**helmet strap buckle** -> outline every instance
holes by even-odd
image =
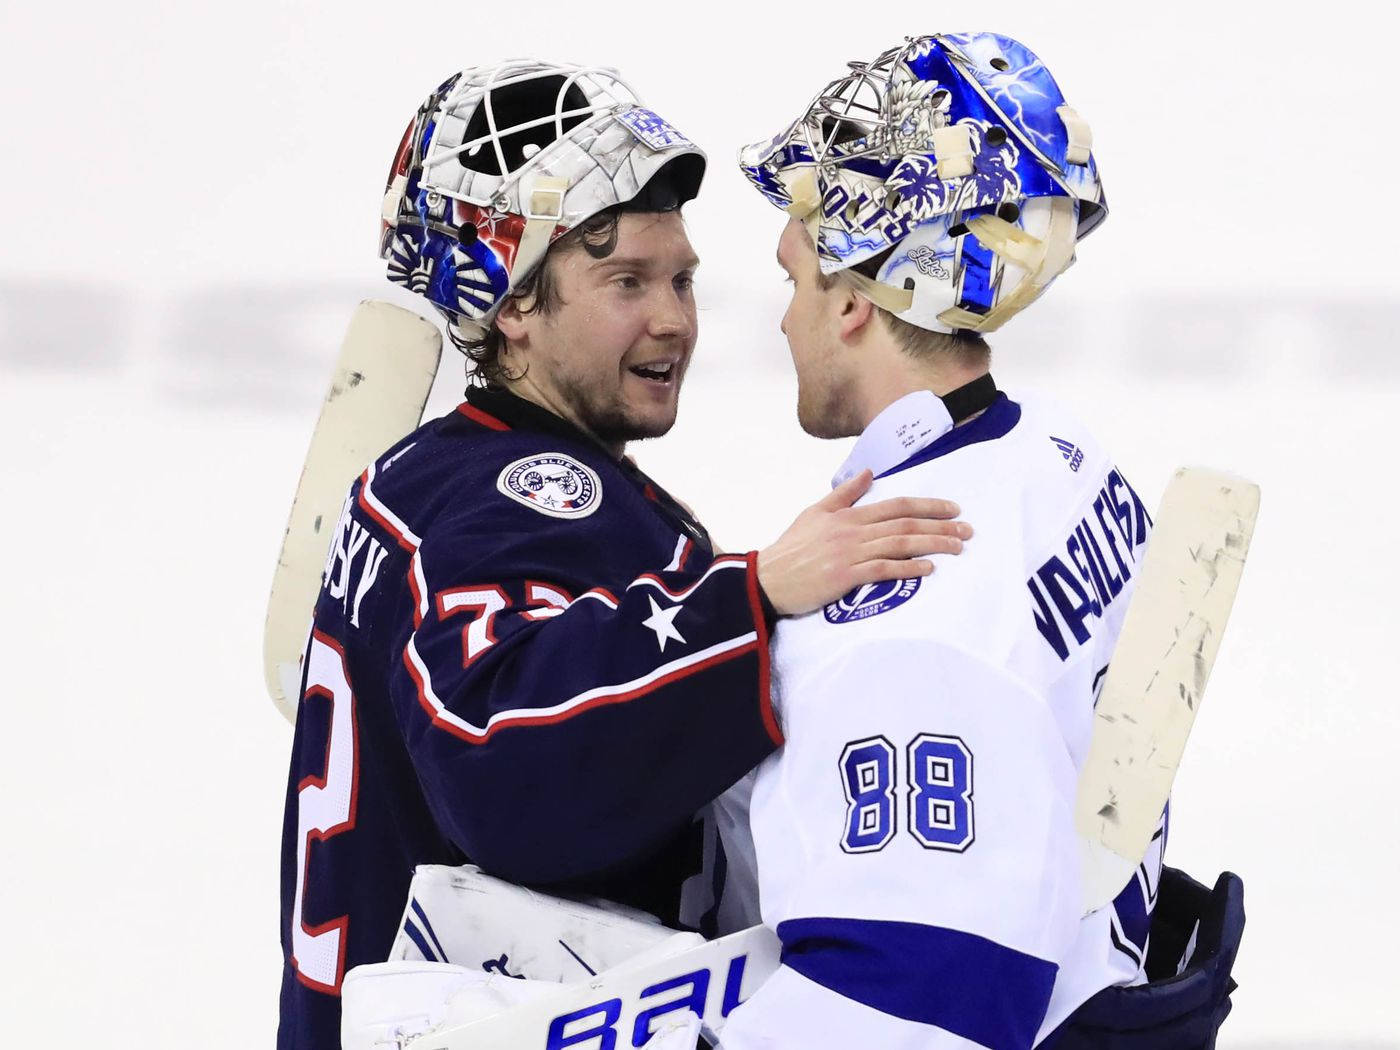
[[[515,261],[511,271],[511,285],[516,288],[543,258],[553,238],[554,232],[563,216],[564,200],[569,184],[567,178],[541,175],[535,178],[528,195],[524,195],[522,211],[526,220],[517,249]]]
[[[532,189],[523,213],[528,222],[544,221],[554,224],[562,220],[564,199],[567,186],[566,180],[543,177],[538,177]],[[563,185],[549,185],[557,182]]]

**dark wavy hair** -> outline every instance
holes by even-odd
[[[622,205],[615,205],[592,216],[551,244],[540,264],[508,297],[508,301],[527,304],[518,307],[523,314],[550,314],[563,303],[554,273],[554,263],[563,255],[580,248],[596,259],[608,258],[616,249]],[[450,339],[469,359],[467,378],[469,384],[479,386],[500,386],[505,379],[518,379],[519,375],[511,375],[499,359],[505,345],[505,338],[493,321],[482,339],[467,339],[450,324],[448,330]]]

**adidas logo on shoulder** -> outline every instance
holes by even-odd
[[[1081,449],[1071,442],[1051,435],[1050,439],[1060,452],[1065,461],[1069,464],[1071,471],[1077,472],[1083,463],[1084,455]]]

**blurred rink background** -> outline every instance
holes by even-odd
[[[1225,867],[1244,875],[1249,921],[1224,1048],[1400,1047],[1396,1013],[1397,749],[1395,428],[1400,411],[1400,257],[1384,181],[1397,167],[1386,16],[1329,4],[1325,26],[1301,3],[1269,6],[999,3],[992,11],[866,5],[415,4],[98,5],[6,4],[0,62],[8,160],[0,170],[0,447],[6,502],[0,520],[5,718],[0,737],[0,880],[7,1038],[16,1046],[270,1047],[279,979],[278,857],[289,731],[263,693],[259,653],[267,586],[308,438],[346,321],[362,297],[414,301],[386,283],[375,249],[383,179],[405,123],[431,87],[459,68],[523,54],[616,64],[654,107],[712,153],[708,185],[687,216],[700,255],[701,340],[673,435],[633,448],[642,465],[693,505],[729,549],[761,547],[822,491],[847,447],[806,438],[794,424],[794,382],[778,322],[786,302],[773,252],[783,218],[747,187],[731,161],[738,145],[778,131],[849,58],[868,58],[906,33],[983,28],[1016,35],[1040,53],[1094,131],[1112,214],[1053,293],[993,339],[1000,385],[1052,392],[1088,420],[1153,507],[1176,464],[1224,467],[1263,484],[1263,513],[1241,596],[1176,791],[1170,861],[1209,881]],[[430,408],[446,411],[460,396],[461,360],[449,349]]]

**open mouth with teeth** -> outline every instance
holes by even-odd
[[[641,378],[654,382],[661,383],[670,382],[675,372],[675,364],[671,362],[655,362],[631,367],[628,370]]]

